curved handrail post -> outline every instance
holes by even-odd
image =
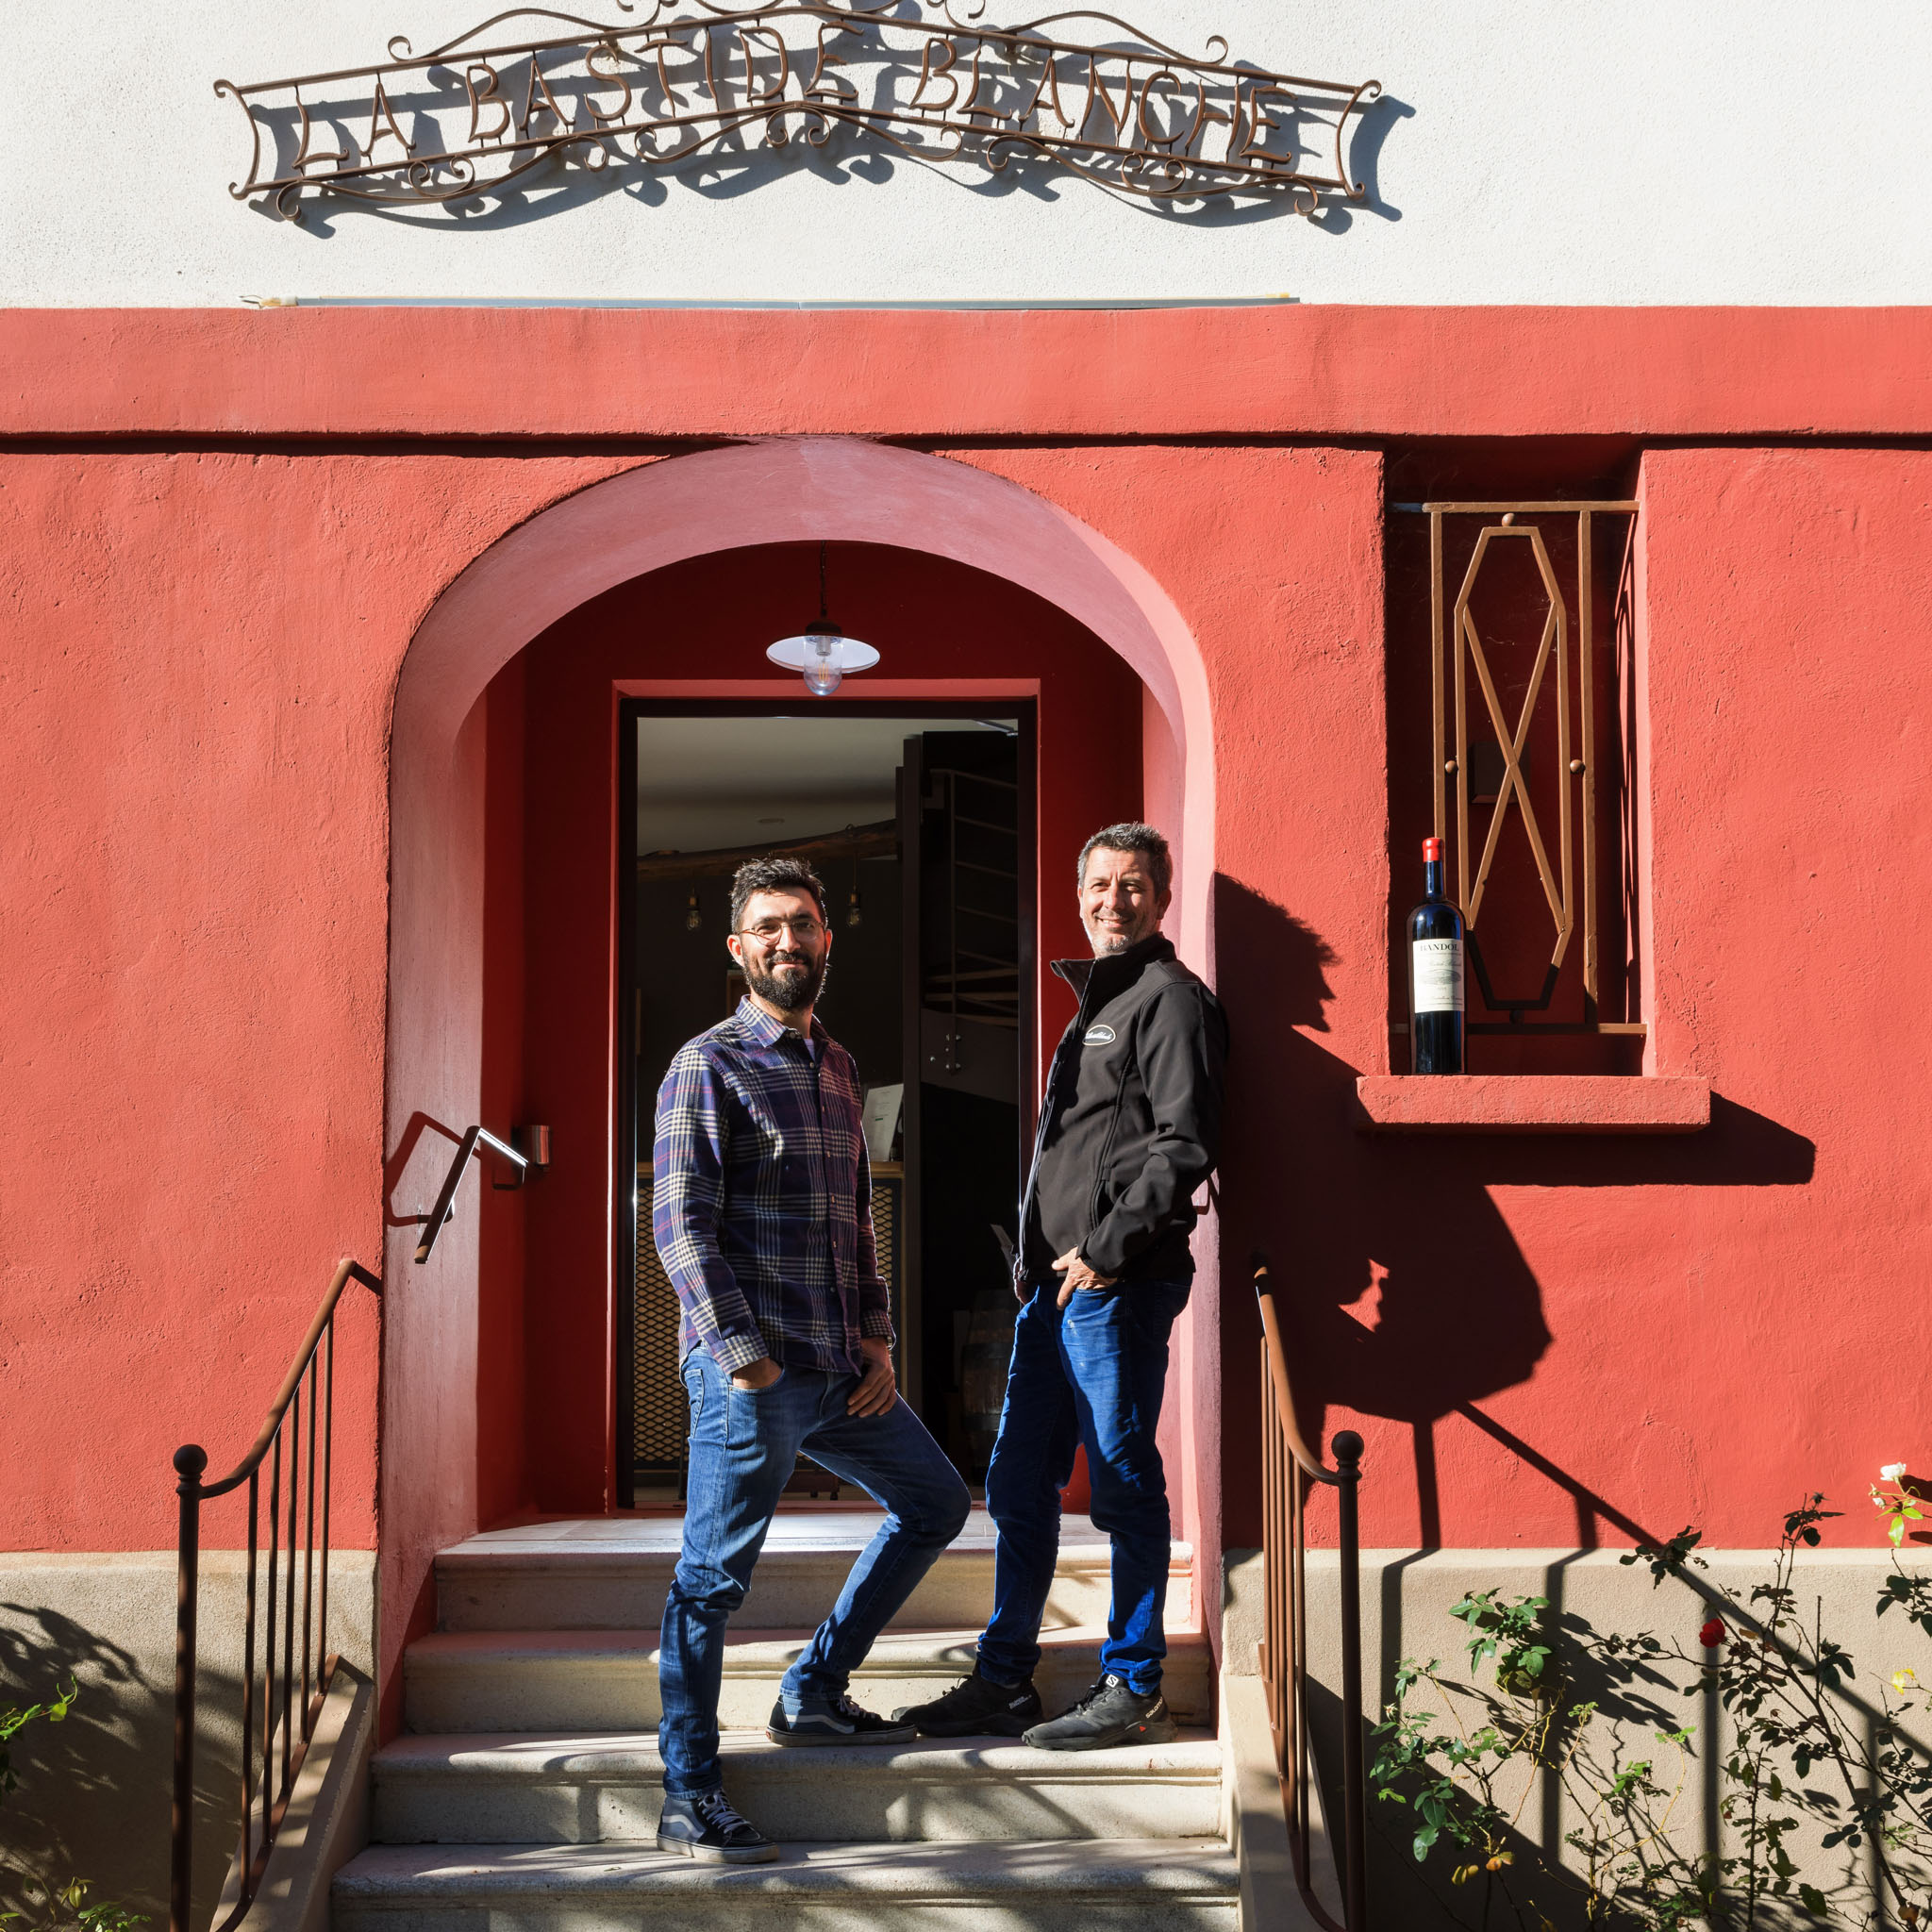
[[[516,1178],[511,1182],[494,1184],[500,1189],[521,1187],[529,1176],[530,1158],[477,1124],[469,1127],[461,1138],[432,1210],[425,1219],[425,1230],[413,1257],[418,1266],[427,1261],[443,1225],[452,1217],[454,1201],[466,1167],[480,1143],[515,1166]]]
[[[196,1686],[200,1479],[208,1465],[208,1454],[199,1444],[181,1445],[173,1457],[179,1505],[177,1546],[177,1611],[173,1791],[171,1831],[170,1932],[188,1932],[192,1895],[192,1864],[195,1690]]]
[[[1362,1713],[1358,1495],[1363,1441],[1355,1430],[1340,1430],[1331,1444],[1337,1464],[1331,1469],[1304,1439],[1268,1266],[1257,1257],[1254,1279],[1262,1328],[1261,1355],[1264,1460],[1265,1680],[1297,1885],[1307,1910],[1329,1932],[1366,1932],[1366,1815]],[[1344,1919],[1340,1926],[1314,1895],[1310,1879],[1308,1775],[1310,1746],[1306,1707],[1307,1671],[1305,1498],[1311,1482],[1332,1487],[1338,1491],[1338,1548],[1342,1663],[1342,1806],[1341,1857]]]
[[[207,1482],[208,1453],[192,1442],[176,1450],[173,1460],[179,1501],[176,1638],[168,1932],[191,1932],[201,1506],[247,1483],[249,1507],[242,1700],[241,1873],[240,1900],[218,1932],[230,1932],[253,1902],[338,1660],[325,1653],[331,1427],[325,1420],[323,1466],[315,1467],[314,1365],[326,1341],[325,1418],[332,1418],[334,1317],[340,1297],[352,1279],[381,1294],[381,1278],[347,1257],[341,1260],[254,1442],[235,1469],[217,1482]],[[270,1451],[268,1624],[261,1682],[260,1779],[256,1783],[254,1724],[259,1470]],[[299,1392],[304,1374],[309,1375],[308,1536],[303,1573],[302,1696],[294,1700],[295,1542],[302,1408]],[[288,1567],[283,1606],[275,1598],[283,1529],[281,1511],[282,1427],[292,1407],[295,1421],[291,1434],[286,1526]],[[277,1609],[282,1611],[281,1709],[282,1760],[278,1791],[273,1767],[276,1682],[275,1641]],[[320,1549],[315,1544],[314,1494],[319,1484],[325,1504]],[[320,1606],[311,1624],[310,1591],[319,1574]],[[311,1641],[316,1653],[313,1699],[308,1696]],[[258,1800],[261,1810],[258,1850],[253,1832]]]
[[[1361,1436],[1351,1429],[1338,1432],[1331,1445],[1337,1460],[1342,1694],[1342,1774],[1344,1825],[1344,1916],[1348,1932],[1359,1932],[1366,1924],[1366,1809],[1363,1757],[1358,1502],[1359,1466],[1364,1445]]]

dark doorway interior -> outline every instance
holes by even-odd
[[[731,870],[753,852],[796,850],[826,882],[835,939],[821,1019],[856,1058],[868,1098],[881,1267],[893,1290],[902,1390],[970,1481],[983,1479],[1010,1339],[1012,1307],[1000,1235],[1014,1235],[1032,1047],[1034,758],[1030,704],[978,717],[957,706],[877,706],[832,700],[784,717],[742,706],[631,703],[624,724],[625,794],[635,799],[623,867],[630,901],[623,922],[628,1159],[637,1192],[620,1207],[618,1239],[636,1293],[619,1305],[619,1438],[631,1443],[623,1505],[674,1502],[681,1486],[686,1414],[676,1357],[676,1307],[650,1239],[650,1156],[655,1098],[668,1063],[684,1041],[728,1016],[742,990],[725,948]],[[799,1488],[824,1486],[805,1469]]]

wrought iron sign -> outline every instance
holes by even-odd
[[[305,196],[329,192],[394,208],[473,201],[545,167],[658,166],[803,142],[821,148],[843,126],[929,162],[972,161],[996,174],[1029,157],[1077,172],[1113,190],[1172,204],[1229,195],[1287,196],[1306,215],[1330,195],[1360,198],[1344,156],[1351,118],[1380,92],[1377,82],[1327,82],[1237,63],[1220,36],[1196,58],[1105,13],[1074,9],[1008,27],[987,25],[960,0],[785,0],[734,7],[726,0],[617,0],[630,19],[608,26],[548,9],[519,8],[421,55],[396,37],[384,62],[275,81],[214,86],[244,109],[255,148],[247,178],[229,189],[238,199],[267,196],[283,218],[298,220]]]

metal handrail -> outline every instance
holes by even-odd
[[[414,1262],[419,1265],[427,1262],[442,1226],[453,1217],[453,1205],[464,1170],[480,1143],[516,1165],[517,1174],[513,1181],[491,1183],[498,1191],[521,1187],[528,1176],[530,1158],[477,1124],[466,1129],[430,1214],[422,1239],[414,1254]]]
[[[381,1280],[351,1258],[342,1258],[253,1444],[231,1474],[209,1485],[201,1481],[208,1457],[200,1444],[185,1444],[173,1455],[179,1506],[176,1641],[169,1932],[189,1932],[192,1893],[200,1506],[247,1484],[249,1519],[242,1719],[242,1813],[239,1901],[216,1932],[229,1932],[253,1902],[340,1657],[326,1651],[334,1336],[336,1305],[352,1278],[380,1295]],[[270,1459],[269,1553],[259,1738],[255,1734],[256,1640],[260,1469]],[[307,1522],[302,1568],[300,1702],[296,1705],[294,1642],[298,1481],[306,1474]],[[284,1528],[288,1545],[279,1682],[276,1670],[277,1587]],[[320,1561],[316,1520],[318,1406],[322,1416]],[[291,1417],[285,1524],[282,1496],[283,1428]],[[305,1376],[308,1424],[307,1468],[301,1469]],[[258,1796],[261,1813],[259,1845],[254,1839]],[[278,1781],[274,1764],[278,1732],[281,1763]]]
[[[1337,1466],[1326,1466],[1302,1436],[1274,1297],[1265,1262],[1257,1267],[1254,1279],[1263,1332],[1260,1365],[1263,1426],[1265,1637],[1260,1658],[1298,1890],[1309,1913],[1330,1932],[1366,1932],[1366,1815],[1362,1723],[1358,1490],[1362,1438],[1353,1430],[1339,1431],[1331,1443]],[[1306,1504],[1310,1484],[1335,1487],[1338,1496],[1342,1697],[1342,1922],[1339,1924],[1313,1893],[1310,1867],[1310,1745],[1306,1693],[1307,1675]]]

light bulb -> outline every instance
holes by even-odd
[[[702,923],[699,900],[696,891],[692,890],[689,894],[685,920],[686,929],[695,931],[700,929]]]
[[[862,924],[863,917],[860,894],[856,886],[850,892],[845,923],[848,927],[857,927]]]
[[[841,639],[837,636],[814,631],[808,634],[813,651],[804,666],[803,676],[807,688],[814,696],[824,697],[831,695],[842,684],[843,673],[838,655]]]

